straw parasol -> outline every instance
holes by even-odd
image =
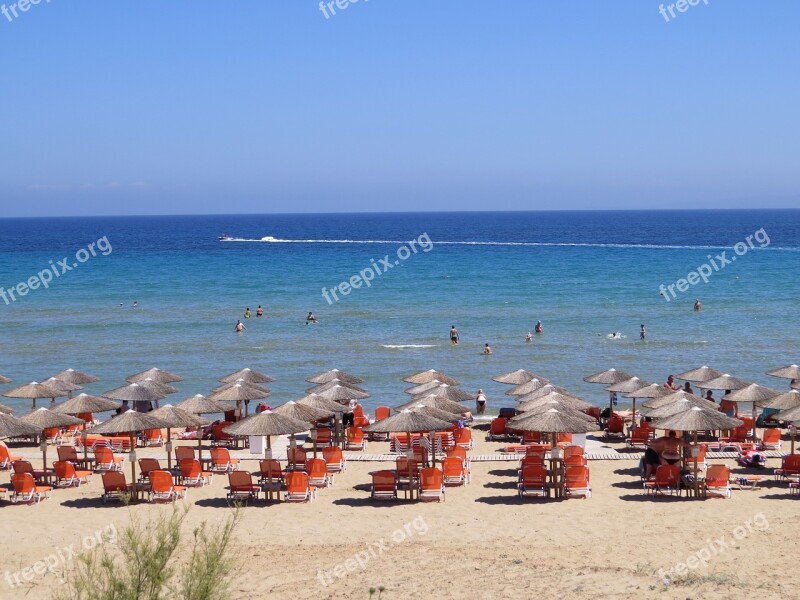
[[[316,395],[329,400],[338,401],[369,398],[370,394],[366,392],[342,386],[343,385],[334,384],[324,390],[321,390],[313,393]]]
[[[306,379],[306,382],[318,384],[327,383],[333,380],[343,381],[352,384],[364,383],[364,380],[358,377],[337,369],[333,369],[328,371]]]
[[[0,384],[7,384],[12,382],[13,381],[9,378],[2,375],[0,375]]]
[[[591,417],[582,411],[571,406],[562,401],[554,399],[550,399],[536,404],[532,404],[528,407],[522,413],[510,418],[509,423],[515,423],[531,416],[537,414],[553,409],[563,411],[570,414],[575,417],[583,419],[592,424],[596,430],[597,424],[597,420]]]
[[[665,395],[649,399],[642,403],[642,406],[649,409],[655,409],[672,403],[679,400],[686,399],[698,406],[712,410],[717,410],[718,408],[716,404],[700,397],[682,390],[678,390]]]
[[[719,377],[723,375],[722,372],[707,366],[704,366],[672,376],[676,379],[693,382],[700,384]],[[701,385],[700,385],[700,387],[706,387]]]
[[[241,385],[249,387],[266,393],[271,395],[271,389],[256,383],[249,382],[242,378],[241,378],[231,382],[223,384],[212,389],[212,393],[224,390],[235,385]]]
[[[623,381],[609,386],[605,388],[606,391],[625,394],[636,391],[645,387],[652,385],[652,383],[641,379],[637,377],[633,377]]]
[[[800,367],[796,364],[792,364],[787,366],[772,370],[767,372],[767,375],[780,378],[791,379],[791,380],[800,379]]]
[[[796,421],[800,421],[800,405],[783,410],[778,413],[778,419],[794,424]],[[795,448],[795,443],[796,427],[790,427],[791,439],[791,454],[794,454]]]
[[[504,374],[493,377],[492,380],[499,383],[513,385],[520,385],[534,379],[546,381],[546,378],[526,370],[522,369],[518,369]]]
[[[248,417],[223,429],[227,434],[235,436],[265,436],[267,440],[267,458],[271,460],[271,437],[278,435],[292,435],[310,430],[311,425],[307,422],[291,418],[268,410]],[[267,493],[272,500],[272,469],[268,471],[269,481]]]
[[[45,429],[65,427],[72,425],[78,425],[84,423],[84,421],[66,414],[60,413],[42,407],[20,418],[38,429],[38,434],[42,434]],[[47,443],[43,436],[41,447],[43,458],[43,469],[47,471]]]
[[[247,384],[235,383],[224,388],[218,391],[213,392],[208,398],[215,401],[224,402],[240,402],[244,400],[248,401],[253,400],[267,398],[271,394],[266,391],[254,388]]]
[[[53,375],[54,378],[59,379],[68,383],[79,385],[83,385],[99,381],[98,377],[79,371],[69,368]]]
[[[445,411],[453,414],[460,415],[464,413],[466,409],[462,404],[439,396],[431,395],[426,395],[394,408],[395,411],[401,411],[414,408],[421,405]]]
[[[135,501],[138,497],[138,489],[136,485],[136,469],[135,434],[150,429],[164,429],[170,427],[168,423],[149,414],[129,410],[92,428],[87,432],[93,434],[128,434],[130,438],[130,449],[129,460],[131,464],[133,495]],[[137,384],[132,384],[121,389],[129,388]],[[141,391],[146,389],[138,387]]]
[[[196,394],[177,405],[178,408],[190,413],[197,414],[210,414],[223,413],[228,410],[228,407],[220,402],[213,400],[207,398],[201,394]]]
[[[517,396],[522,396],[538,390],[551,382],[544,380],[538,378],[534,378],[522,384],[513,387],[505,392],[506,395]]]
[[[452,386],[456,386],[461,383],[441,372],[431,369],[432,370],[423,371],[403,379],[406,383],[420,384],[427,383],[435,379]]]
[[[569,391],[565,388],[551,384],[547,384],[537,390],[517,397],[517,402],[520,403],[540,398],[553,392],[557,392],[562,394],[569,395]]]
[[[317,393],[323,392],[336,386],[344,387],[364,393],[368,393],[366,390],[356,385],[337,380],[330,380],[332,381],[322,384],[318,384],[310,388],[306,389],[306,393]]]
[[[226,383],[231,383],[241,379],[249,383],[271,383],[277,381],[275,378],[260,372],[247,368],[245,368],[220,378],[219,381]]]
[[[705,389],[720,390],[736,390],[744,388],[750,385],[751,383],[727,374],[725,374],[707,381],[703,382],[701,387]]]
[[[145,371],[132,375],[126,378],[126,381],[133,383],[137,383],[142,380],[147,379],[151,379],[160,383],[170,383],[184,381],[182,376],[154,367]]]
[[[307,406],[324,411],[339,414],[345,412],[346,407],[332,400],[327,399],[315,394],[310,394],[296,401],[299,404]]]
[[[447,384],[443,384],[417,396],[412,396],[412,399],[416,400],[429,395],[446,398],[453,401],[459,402],[474,399],[476,395],[465,391]]]
[[[759,402],[767,401],[771,398],[781,395],[780,391],[753,383],[745,387],[730,392],[722,397],[722,400],[738,402],[752,402],[753,430],[754,437],[756,432],[757,408]]]
[[[157,392],[145,386],[137,383],[130,383],[130,384],[102,393],[101,396],[110,399],[130,402],[135,407],[137,403],[141,403],[145,402],[149,403],[163,399],[165,395]]]
[[[698,448],[698,431],[712,430],[716,429],[723,430],[733,429],[743,424],[741,420],[729,417],[716,410],[703,408],[696,406],[687,410],[665,418],[655,421],[654,428],[688,432],[694,432],[694,447]],[[699,493],[699,483],[697,477],[697,461],[694,461],[695,494]]]
[[[0,404],[0,413],[9,415],[13,414],[13,409],[3,404]]]
[[[676,392],[675,391],[654,383],[634,391],[623,394],[624,397],[634,399],[652,399],[670,395]]]
[[[453,422],[455,420],[460,416],[448,411],[429,406],[419,404],[409,409],[413,412],[421,412],[429,416],[445,421]]]
[[[41,431],[35,426],[21,419],[4,413],[0,413],[0,438],[14,438],[26,436],[33,436],[41,434]]]
[[[793,381],[790,385],[791,389],[800,389],[800,380],[796,380],[798,381]]]
[[[582,411],[592,407],[591,404],[576,396],[564,394],[557,392],[551,392],[551,393],[536,399],[527,401],[519,404],[517,408],[521,411],[525,412],[530,409],[541,405],[550,401],[556,401],[576,411]]]
[[[437,379],[436,379],[424,384],[419,384],[405,389],[404,392],[408,394],[413,396],[418,395],[425,393],[434,388],[444,385],[444,382]]]
[[[272,412],[301,421],[307,422],[313,425],[318,421],[323,419],[327,419],[333,416],[335,412],[320,409],[293,401],[289,401],[275,408]]]
[[[633,375],[629,374],[624,371],[613,368],[608,369],[583,378],[584,382],[591,383],[610,385],[624,381],[633,377]]]
[[[412,458],[411,433],[429,433],[431,454],[434,466],[436,459],[434,432],[448,429],[452,427],[452,422],[436,418],[424,412],[405,409],[386,418],[376,422],[364,428],[364,432],[377,433],[406,433],[408,444],[408,457]],[[408,463],[409,475],[409,492],[411,489],[411,463],[409,459]]]
[[[209,425],[210,421],[200,417],[195,414],[169,404],[149,413],[149,415],[160,419],[167,423],[167,440],[165,444],[165,449],[168,456],[168,469],[172,469],[172,455],[171,428],[176,427],[199,427]],[[198,460],[202,460],[202,436],[198,436]]]
[[[30,383],[13,389],[9,391],[4,392],[3,396],[11,398],[26,398],[32,400],[32,407],[36,408],[36,400],[42,398],[51,398],[54,403],[56,398],[66,396],[66,392],[45,384],[34,381]]]
[[[82,389],[82,387],[78,385],[67,382],[54,377],[52,377],[47,379],[42,382],[43,384],[63,392],[65,392],[68,398],[71,398],[71,392]]]
[[[647,412],[648,417],[657,419],[675,415],[695,407],[704,408],[711,408],[706,405],[702,405],[694,400],[689,398],[684,397],[667,404],[665,404],[657,408],[652,409]]]
[[[82,393],[77,396],[53,407],[51,411],[64,414],[75,415],[85,413],[103,412],[115,410],[121,405],[118,402],[103,398]],[[84,461],[87,461],[88,451],[85,441],[86,429],[86,422],[81,419],[82,424],[82,428],[84,456]]]
[[[146,378],[138,381],[137,384],[150,390],[165,396],[169,394],[176,393],[178,389],[168,384],[159,382],[150,378]],[[156,407],[158,407],[158,401],[156,401]]]
[[[761,401],[757,401],[756,405],[764,408],[775,409],[782,411],[792,409],[800,406],[800,391],[796,390],[791,390]]]

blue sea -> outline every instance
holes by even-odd
[[[270,402],[275,405],[304,396],[305,378],[334,367],[359,375],[372,395],[365,407],[408,401],[401,378],[422,369],[437,368],[457,378],[468,392],[484,387],[492,409],[514,403],[490,377],[517,368],[529,369],[599,405],[608,401],[602,387],[583,383],[583,376],[614,366],[660,384],[670,374],[707,364],[745,379],[784,388],[789,382],[765,376],[765,370],[800,361],[797,324],[800,292],[800,210],[755,210],[747,211],[662,211],[188,216],[171,217],[0,219],[0,284],[6,291],[65,258],[78,266],[8,304],[0,299],[0,372],[20,385],[70,367],[97,374],[102,380],[85,388],[91,394],[121,386],[126,376],[157,365],[185,376],[171,402],[211,390],[217,378],[247,365],[276,377]],[[737,259],[667,302],[658,289],[677,282],[722,252]],[[330,305],[322,294],[387,257],[392,267]],[[76,252],[105,237],[112,251],[77,263]],[[397,250],[411,239],[433,242],[415,253]],[[758,232],[753,248],[738,256],[732,247]],[[544,334],[524,341],[538,319],[544,323]],[[459,328],[462,344],[450,346],[449,326]],[[2,400],[23,413],[30,401]],[[246,332],[234,334],[236,319],[244,320]],[[309,310],[317,316],[319,324],[305,325]],[[646,324],[647,340],[638,340],[641,323]],[[222,233],[244,241],[219,242]],[[255,319],[256,306],[265,308],[265,318]],[[485,343],[491,344],[494,355],[481,355]],[[693,311],[695,299],[702,299],[702,312]],[[622,339],[608,339],[611,332],[621,332]],[[254,318],[242,319],[248,306]]]

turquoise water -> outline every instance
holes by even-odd
[[[208,393],[220,376],[248,365],[274,375],[272,405],[303,396],[306,377],[335,366],[361,376],[373,396],[364,405],[397,405],[407,400],[401,378],[421,369],[438,368],[461,380],[465,390],[486,389],[491,408],[512,404],[504,386],[490,382],[491,376],[521,367],[532,370],[600,405],[608,398],[601,387],[582,383],[582,376],[613,366],[661,383],[668,374],[707,364],[743,378],[783,388],[789,383],[763,375],[766,370],[799,361],[797,326],[800,255],[800,211],[590,212],[243,216],[0,220],[0,285],[9,289],[66,256],[73,263],[76,251],[105,236],[113,251],[90,259],[41,288],[0,307],[0,372],[20,384],[71,367],[99,375],[102,381],[85,388],[95,394],[121,385],[125,376],[156,365],[184,375],[173,403],[196,393]],[[659,294],[659,285],[673,283],[724,250],[732,257],[732,246],[762,228],[770,238],[767,248],[750,251],[668,303]],[[392,263],[403,240],[417,239],[425,232],[434,243],[430,252],[420,251],[330,306],[321,295],[388,254]],[[237,336],[232,330],[248,305],[254,314],[259,303],[266,309],[266,318],[246,320],[247,332]],[[546,332],[527,345],[524,336],[541,318]],[[222,232],[250,241],[272,236],[284,242],[217,241]],[[447,335],[451,324],[460,328],[462,344],[452,348]],[[319,325],[304,325],[309,310],[320,319]],[[648,340],[638,340],[639,324],[647,325]],[[486,341],[495,349],[492,357],[480,354]],[[5,399],[5,404],[27,408],[30,402]],[[691,309],[696,297],[704,302],[700,314]],[[612,330],[622,332],[624,339],[607,339]]]

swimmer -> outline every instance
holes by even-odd
[[[483,352],[483,354],[487,355],[491,355],[492,354],[492,350],[489,344],[490,343],[486,343]]]
[[[698,299],[697,298],[694,304],[694,311],[698,312],[701,311],[702,307],[702,304],[700,300]]]
[[[256,317],[263,317],[264,311],[260,304],[257,308],[256,313]]]
[[[526,336],[526,342],[531,344],[533,337],[531,332],[528,332]]]
[[[309,312],[306,319],[306,326],[310,323],[318,323],[318,319],[314,316],[313,312]]]
[[[250,319],[251,317],[251,312],[249,308],[250,307],[247,307],[244,313],[244,318],[246,319]]]
[[[244,324],[239,320],[237,320],[237,323],[235,327],[235,333],[240,333],[247,329],[246,328]]]
[[[138,308],[138,301],[134,301],[132,307],[135,308],[133,309]]]
[[[535,332],[538,334],[542,334],[543,332],[543,325],[541,321],[539,320],[538,319],[535,328]]]
[[[646,331],[645,324],[641,324],[640,329],[640,338],[641,340],[645,340],[646,338]]]
[[[459,342],[459,333],[454,324],[453,326],[451,326],[450,334],[451,344],[456,346]]]
[[[670,390],[675,391],[679,391],[679,387],[674,381],[674,376],[670,375],[665,383],[663,387]]]

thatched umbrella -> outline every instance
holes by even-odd
[[[136,407],[138,403],[149,403],[163,399],[165,395],[157,392],[145,386],[133,383],[102,393],[100,396],[114,400],[125,401],[132,403],[132,406]]]
[[[545,412],[551,409],[556,409],[570,414],[577,417],[585,420],[590,423],[596,428],[597,424],[597,420],[591,417],[581,410],[576,408],[561,400],[553,399],[549,399],[535,404],[531,403],[523,412],[510,419],[509,423],[516,423],[533,415]]]
[[[687,399],[694,403],[698,406],[706,408],[710,410],[717,410],[718,408],[716,404],[700,397],[682,390],[678,390],[665,395],[649,399],[642,403],[645,408],[654,409],[667,405],[679,400]]]
[[[201,394],[196,394],[177,405],[176,407],[188,412],[195,414],[212,414],[223,413],[229,408],[220,402],[213,400],[207,398]]]
[[[245,402],[246,412],[251,400],[263,399],[269,397],[271,392],[265,388],[257,388],[247,383],[232,383],[210,394],[209,398],[216,401],[225,402],[235,402],[241,417],[241,402]]]
[[[750,382],[737,378],[728,374],[724,374],[716,378],[703,382],[701,387],[705,389],[718,390],[736,390],[744,388],[750,385]]]
[[[493,377],[492,380],[499,383],[513,385],[520,385],[535,378],[546,382],[546,378],[526,370],[522,369],[518,369],[504,374]]]
[[[260,372],[247,368],[245,368],[220,378],[219,381],[226,383],[231,383],[241,379],[249,383],[254,383],[258,384],[263,383],[271,383],[277,381],[275,378]]]
[[[623,371],[612,368],[599,372],[583,378],[584,382],[591,383],[610,385],[624,381],[632,378],[634,376]]]
[[[152,368],[147,370],[130,376],[126,378],[126,381],[133,383],[137,383],[142,380],[147,379],[151,379],[160,383],[170,383],[183,381],[183,377],[179,375],[157,368]]]
[[[792,364],[787,366],[772,370],[767,372],[767,376],[768,375],[775,377],[787,379],[794,380],[800,379],[800,367],[796,364]]]
[[[1,395],[11,398],[26,398],[32,400],[32,407],[36,408],[36,400],[42,398],[51,398],[54,404],[56,398],[66,396],[66,392],[45,384],[34,381],[30,383],[5,392]]]
[[[2,384],[4,385],[12,382],[13,381],[9,378],[2,375],[0,375],[0,384]]]
[[[531,414],[516,421],[513,426],[514,430],[539,432],[552,434],[551,449],[555,450],[557,446],[557,433],[588,433],[596,430],[597,425],[595,421],[586,420],[586,416],[569,409],[551,408],[543,412]],[[551,460],[551,480],[558,496],[562,493],[558,484],[558,471],[555,460]]]
[[[631,378],[623,381],[606,387],[605,390],[610,392],[609,407],[609,416],[613,411],[613,398],[616,393],[620,393],[624,395],[628,393],[634,392],[654,384],[636,377]],[[636,401],[634,397],[633,401],[632,416],[632,423],[635,428],[636,425],[636,411],[635,407]]]
[[[346,412],[346,407],[339,403],[322,397],[316,394],[310,394],[296,401],[299,404],[331,413],[340,414]]]
[[[366,392],[360,391],[349,387],[345,387],[337,384],[334,384],[326,389],[315,392],[313,393],[316,395],[329,400],[338,401],[348,401],[352,399],[362,399],[367,398],[371,395]]]
[[[66,393],[68,399],[71,398],[71,392],[82,389],[82,387],[78,385],[66,382],[54,377],[52,377],[43,381],[42,383],[52,388]]]
[[[733,429],[743,424],[741,420],[729,417],[716,410],[696,406],[687,410],[656,421],[654,426],[660,429],[687,432],[693,432],[694,436],[695,455],[699,457],[698,440],[698,431],[713,430],[717,429],[722,430]],[[699,488],[697,476],[697,461],[694,461],[694,470],[695,492],[699,495]]]
[[[443,397],[432,395],[426,395],[418,398],[394,408],[394,410],[400,412],[414,408],[421,405],[446,411],[460,416],[467,410],[465,406],[454,401]]]
[[[705,382],[719,377],[723,375],[722,372],[707,366],[704,366],[672,376],[676,379],[693,382],[696,383],[701,384]],[[700,385],[699,387],[703,388],[706,386]]]
[[[311,426],[308,422],[303,421],[269,411],[265,411],[248,417],[227,427],[223,431],[234,436],[266,436],[268,454],[267,458],[271,458],[271,436],[282,435],[292,435],[310,430]],[[268,493],[270,499],[272,499],[272,469],[268,473],[269,478]]]
[[[651,418],[657,419],[675,415],[695,407],[704,408],[710,408],[705,404],[707,403],[701,404],[695,400],[685,397],[663,405],[656,408],[652,409],[647,412],[647,416]]]
[[[212,392],[216,392],[224,390],[229,388],[235,385],[241,385],[255,389],[268,394],[271,394],[271,389],[256,383],[246,381],[246,380],[241,378],[231,382],[225,383],[212,389]]]
[[[800,391],[796,390],[790,390],[790,391],[771,397],[761,401],[756,401],[756,405],[764,408],[775,409],[782,411],[792,409],[800,406]]]
[[[477,394],[470,393],[453,386],[447,384],[443,384],[435,388],[429,390],[423,394],[411,397],[415,401],[430,395],[446,398],[453,401],[460,402],[467,400],[471,400],[475,398]]]
[[[674,391],[654,383],[643,387],[635,391],[623,394],[624,397],[632,399],[632,411],[635,416],[636,413],[636,403],[637,399],[652,399],[670,395]]]
[[[413,456],[411,445],[411,434],[428,432],[431,437],[431,454],[435,463],[435,432],[449,429],[453,423],[444,420],[438,419],[423,412],[417,412],[406,409],[363,428],[365,432],[376,433],[406,433],[408,442],[408,457]],[[409,486],[409,491],[413,494],[411,490],[411,464],[410,459],[408,464]]]
[[[165,383],[163,383],[151,378],[145,378],[135,382],[139,385],[149,389],[165,396],[169,394],[175,393],[179,390],[172,385]]]
[[[403,379],[406,383],[421,384],[427,383],[435,379],[452,386],[456,386],[460,384],[457,380],[441,372],[431,369],[432,370],[423,371]]]
[[[780,391],[753,383],[724,395],[720,400],[727,400],[735,402],[753,402],[752,410],[753,424],[753,435],[756,435],[757,406],[759,402],[767,401],[771,398],[781,395]]]
[[[333,369],[331,370],[306,379],[306,382],[318,384],[327,383],[335,379],[341,381],[353,384],[363,383],[365,381],[358,377],[337,369]]]
[[[550,384],[549,380],[538,379],[540,378],[535,378],[513,387],[505,392],[506,395],[517,396],[522,396],[537,391],[546,385]]]
[[[791,389],[800,389],[800,380],[796,380],[798,381],[793,381],[790,385]]]
[[[532,392],[523,395],[517,396],[516,401],[520,403],[540,398],[553,392],[557,392],[566,395],[570,395],[569,391],[565,388],[551,384],[547,384]]]
[[[316,427],[317,421],[333,417],[336,413],[333,411],[319,409],[293,401],[290,401],[273,409],[273,412],[298,420],[307,422],[312,425],[313,443],[313,457],[317,458]]]
[[[420,412],[440,420],[452,422],[460,416],[454,413],[436,408],[431,406],[427,406],[422,404],[419,404],[410,409],[413,412]]]
[[[422,394],[427,392],[432,389],[440,386],[444,384],[444,382],[435,379],[425,384],[419,384],[405,389],[404,392],[408,394],[413,396]]]
[[[315,385],[305,390],[307,394],[315,393],[316,394],[320,393],[337,386],[348,388],[364,393],[368,393],[366,390],[354,384],[347,383],[339,380],[333,380],[329,382]]]
[[[0,404],[0,413],[6,414],[10,415],[13,414],[13,409],[3,404]]]
[[[45,429],[61,427],[66,427],[72,425],[77,425],[83,423],[83,421],[69,415],[60,413],[42,407],[20,418],[38,429],[38,433],[42,434]],[[47,471],[47,445],[46,440],[43,435],[41,447],[43,458],[43,469]]]
[[[79,371],[70,368],[56,373],[53,377],[72,384],[83,385],[99,381],[98,377]]]
[[[195,414],[169,404],[168,404],[150,413],[151,416],[158,418],[167,423],[167,440],[165,444],[165,449],[168,456],[168,469],[172,469],[172,455],[171,428],[176,427],[200,427],[208,425],[210,421],[200,417]],[[202,446],[199,442],[198,447],[198,460],[202,460]],[[200,443],[202,441],[201,436],[197,436]]]
[[[578,397],[573,395],[563,394],[556,392],[551,393],[536,399],[527,401],[519,404],[517,408],[521,411],[525,412],[530,409],[550,401],[554,400],[576,411],[582,411],[592,407],[591,404]]]
[[[105,435],[112,434],[129,434],[131,450],[128,459],[131,463],[133,500],[138,499],[138,489],[136,485],[136,451],[135,434],[141,432],[152,429],[165,429],[170,425],[159,418],[132,410],[127,411],[92,428],[88,433]]]
[[[4,413],[0,413],[0,438],[14,438],[26,436],[32,436],[39,435],[41,432],[37,427],[21,419]]]
[[[82,393],[77,396],[53,407],[51,411],[74,416],[83,413],[105,412],[118,409],[120,403],[105,398],[92,396],[84,393]],[[88,464],[88,451],[86,443],[86,422],[81,418],[82,426],[82,434],[84,454],[84,462]]]
[[[778,418],[783,421],[791,423],[793,425],[790,429],[791,435],[791,454],[794,454],[795,448],[795,441],[796,427],[794,427],[794,422],[800,421],[800,405],[782,410],[778,414]]]

